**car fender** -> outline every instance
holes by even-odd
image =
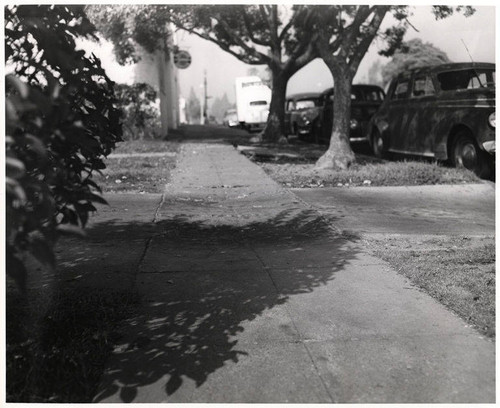
[[[384,118],[376,117],[374,115],[370,121],[368,127],[368,131],[367,135],[369,135],[368,139],[371,146],[373,144],[373,140],[374,132],[377,130],[384,140],[385,141],[389,140],[388,139],[389,124],[388,123]]]

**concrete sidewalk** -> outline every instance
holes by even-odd
[[[213,144],[185,144],[171,182],[162,196],[108,196],[111,206],[93,229],[101,231],[124,278],[117,283],[137,288],[143,299],[138,314],[121,326],[123,337],[113,353],[94,402],[159,403],[163,402],[206,403],[264,402],[317,403],[323,402],[364,403],[389,402],[398,403],[449,402],[474,403],[495,401],[495,346],[436,301],[413,287],[385,263],[367,254],[355,242],[347,240],[317,212],[272,181],[262,170],[230,146]],[[112,264],[103,258],[103,269]]]

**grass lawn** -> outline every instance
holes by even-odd
[[[396,270],[411,280],[413,284],[422,289],[461,317],[468,323],[474,326],[483,334],[491,338],[495,338],[495,237],[443,237],[387,236],[383,237],[366,239],[365,245],[372,250],[375,255],[385,260]]]
[[[346,170],[333,171],[315,170],[314,164],[273,162],[260,163],[263,169],[275,180],[287,187],[297,188],[318,187],[365,186],[401,186],[474,183],[481,182],[479,178],[468,170],[451,168],[440,164],[421,161],[395,161],[391,162],[381,161],[375,161],[375,159],[358,155],[356,163]]]
[[[118,143],[116,148],[113,152],[113,154],[141,153],[148,153],[171,152],[178,152],[180,147],[179,143],[170,141],[160,140],[129,140]]]
[[[180,148],[180,144],[175,142],[169,142],[158,140],[147,140],[143,141],[128,141],[120,143],[112,155],[105,160],[107,168],[102,171],[102,174],[96,174],[93,179],[102,189],[104,193],[121,193],[125,192],[130,193],[161,193],[170,179],[170,172],[175,167],[176,159],[176,155]],[[142,155],[133,155],[138,153]],[[157,155],[162,153],[166,155]]]

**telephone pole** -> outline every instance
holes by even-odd
[[[203,114],[203,123],[206,124],[207,122],[207,107],[208,103],[207,86],[207,74],[205,69],[204,72],[204,95]]]

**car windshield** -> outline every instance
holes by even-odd
[[[303,110],[315,107],[316,105],[316,100],[298,100],[296,104],[296,109],[299,110]]]
[[[438,74],[437,77],[440,86],[443,91],[472,89],[484,87],[495,87],[495,71],[491,69],[475,69],[471,69],[459,70],[443,72]]]
[[[352,100],[381,102],[384,98],[383,92],[380,90],[373,88],[374,89],[368,88],[352,88],[351,99]]]

